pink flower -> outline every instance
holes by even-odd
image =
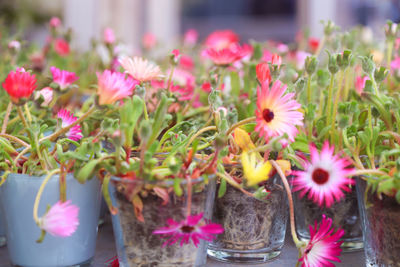
[[[16,104],[20,103],[20,99],[28,99],[36,88],[36,84],[37,80],[36,81],[35,75],[30,74],[30,73],[25,71],[25,69],[18,67],[16,71],[11,71],[7,76],[5,80],[2,84],[3,87],[10,97],[12,102]],[[24,102],[24,100],[21,101]]]
[[[160,68],[156,65],[152,63],[147,60],[140,57],[128,58],[130,57],[126,57],[120,60],[121,67],[122,66],[125,70],[125,72],[132,76],[135,79],[141,82],[145,82],[158,79],[163,78]]]
[[[311,162],[305,161],[304,166],[303,164],[304,171],[291,171],[294,176],[292,181],[293,187],[293,192],[300,191],[300,197],[304,197],[304,195],[308,194],[308,198],[319,204],[321,207],[325,204],[329,208],[335,201],[339,201],[344,195],[343,191],[351,191],[350,185],[354,184],[354,181],[350,178],[354,170],[348,167],[352,164],[345,158],[340,158],[339,155],[334,155],[334,146],[330,147],[329,142],[326,141],[323,146],[320,154],[312,143],[310,146]]]
[[[74,123],[77,119],[71,112],[65,109],[61,109],[56,116],[62,120],[62,124],[61,127],[64,128]],[[70,140],[76,141],[80,140],[83,137],[81,133],[81,128],[79,124],[78,124],[74,126],[66,133],[67,138],[72,139]]]
[[[226,48],[221,49],[209,48],[206,51],[205,55],[209,58],[217,65],[227,65],[231,64],[240,59],[245,55],[243,52],[242,47],[238,44],[232,44],[232,45]]]
[[[115,43],[116,40],[114,32],[112,28],[108,27],[104,29],[103,36],[104,42],[107,44],[111,44]]]
[[[399,72],[400,70],[400,57],[396,57],[391,63],[391,69],[395,72]]]
[[[256,128],[254,129],[259,132],[260,137],[264,137],[267,142],[270,137],[282,136],[286,133],[288,136],[289,140],[293,142],[298,131],[295,125],[303,125],[303,114],[297,110],[302,106],[294,99],[295,93],[285,93],[287,86],[282,84],[279,80],[273,84],[271,90],[269,87],[269,83],[264,82],[257,90]]]
[[[67,237],[72,235],[76,230],[79,224],[78,213],[79,215],[79,207],[72,205],[70,200],[63,203],[59,201],[51,207],[49,211],[41,218],[39,220],[39,227],[54,236]]]
[[[171,87],[171,91],[176,92],[178,95],[178,100],[181,101],[185,101],[190,100],[192,99],[194,95],[195,83],[195,77],[189,72],[182,69],[176,68],[174,72],[173,73],[172,79],[175,85]]]
[[[49,23],[50,27],[55,28],[57,28],[61,26],[61,20],[57,17],[53,17],[51,18]]]
[[[263,51],[262,61],[269,62],[271,62],[272,61],[272,57],[273,55],[269,50],[265,49]]]
[[[201,87],[202,90],[207,93],[211,92],[212,88],[211,83],[209,82],[204,82]]]
[[[134,87],[140,83],[130,77],[125,77],[125,74],[118,72],[113,72],[109,70],[105,70],[102,74],[97,73],[98,82],[98,86],[99,104],[101,105],[108,104],[112,104],[117,101],[129,96],[133,94]]]
[[[218,50],[219,50],[230,47],[231,45],[239,42],[239,38],[237,34],[230,30],[222,30],[220,31],[216,31],[210,34],[207,38],[205,42],[206,47],[211,48]]]
[[[314,52],[318,49],[319,45],[319,41],[320,42],[318,38],[312,37],[310,37],[308,41],[309,46],[312,52]]]
[[[65,90],[67,88],[72,85],[72,83],[76,81],[78,78],[74,72],[70,72],[65,70],[61,70],[57,68],[54,66],[50,67],[50,69],[51,72],[53,77],[53,82],[58,84],[61,90]]]
[[[42,96],[44,100],[41,105],[42,106],[48,106],[52,100],[53,98],[53,89],[49,87],[46,87],[41,90],[37,92],[36,91],[35,98],[40,98],[38,97]]]
[[[184,45],[189,46],[193,46],[197,43],[198,37],[198,32],[194,29],[189,29],[184,35]]]
[[[338,240],[344,235],[344,229],[338,229],[334,234],[334,229],[330,227],[332,227],[332,219],[328,218],[323,214],[322,220],[319,225],[315,222],[314,229],[311,225],[309,226],[310,232],[310,240],[306,246],[300,249],[301,255],[299,262],[303,262],[302,263],[301,267],[333,267],[335,266],[331,261],[341,262],[338,256],[340,256],[341,252],[342,251],[340,247],[343,242]]]
[[[193,70],[194,66],[194,62],[192,58],[190,56],[182,54],[180,58],[179,64],[181,68],[185,69],[190,71]]]
[[[264,84],[266,81],[269,85],[269,83],[271,80],[271,76],[269,67],[268,63],[264,62],[257,64],[256,69],[256,74],[258,81],[262,84]]]
[[[19,51],[21,47],[21,46],[20,42],[16,40],[13,40],[8,43],[8,47],[10,50]]]
[[[57,38],[59,39],[56,39],[54,45],[54,49],[58,55],[63,56],[67,56],[70,52],[70,48],[68,42],[61,38]]]
[[[203,217],[203,213],[199,213],[201,214],[188,216],[186,219],[180,222],[177,222],[172,219],[168,219],[167,222],[168,226],[159,229],[154,231],[153,234],[158,234],[163,236],[161,237],[170,237],[162,246],[172,245],[181,240],[179,245],[189,244],[191,240],[196,247],[197,247],[201,239],[208,241],[212,241],[215,237],[216,234],[221,234],[224,230],[221,225],[212,223],[208,224],[201,222]]]
[[[179,57],[180,55],[180,51],[177,49],[173,49],[171,53],[172,53],[174,62],[178,62]]]
[[[156,36],[154,34],[150,33],[145,33],[142,39],[142,43],[144,48],[148,50],[152,49],[156,44],[157,43]]]
[[[271,60],[271,64],[274,65],[278,65],[276,66],[280,67],[282,63],[282,59],[281,56],[280,56],[277,54],[273,54]]]
[[[361,95],[364,89],[366,81],[370,79],[369,78],[368,76],[360,77],[362,76],[357,76],[356,79],[355,84],[355,88],[357,92],[357,93]]]
[[[288,46],[287,45],[283,43],[279,43],[276,47],[279,53],[284,54],[288,52],[289,50]]]

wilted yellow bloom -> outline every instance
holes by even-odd
[[[266,162],[257,158],[257,153],[254,152],[249,154],[245,151],[244,150],[241,156],[241,160],[243,168],[244,177],[245,177],[248,186],[252,186],[264,181],[268,180],[270,171],[271,171],[272,167],[272,166],[268,161]]]
[[[291,165],[289,161],[287,160],[276,160],[276,162],[282,170],[285,176],[286,176],[290,175],[291,171]]]
[[[234,139],[237,145],[244,151],[248,151],[256,148],[255,147],[255,146],[251,139],[246,131],[239,128],[236,128],[234,131]]]

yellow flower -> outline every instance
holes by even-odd
[[[265,162],[262,160],[257,159],[257,153],[253,153],[255,152],[249,154],[245,151],[244,150],[241,156],[241,160],[243,168],[244,177],[245,177],[248,186],[252,186],[264,181],[268,180],[270,171],[271,171],[272,167],[272,166],[269,162]]]
[[[251,139],[246,131],[239,128],[236,128],[234,131],[234,139],[237,145],[244,151],[248,151],[256,148],[255,147],[255,146]]]

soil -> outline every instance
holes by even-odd
[[[382,199],[379,199],[376,194],[369,193],[367,197],[367,208],[365,208],[365,249],[367,264],[367,266],[374,267],[384,267],[388,266],[393,267],[400,267],[400,205],[394,198],[382,195]]]
[[[213,249],[235,250],[251,252],[256,250],[280,248],[283,244],[286,228],[288,209],[286,195],[283,186],[274,183],[280,178],[275,177],[269,181],[269,186],[271,193],[265,202],[246,195],[237,189],[227,184],[227,189],[225,195],[221,198],[216,198],[216,202],[214,206],[213,221],[222,224],[225,230],[223,234],[218,235],[217,238],[209,245]]]
[[[181,221],[185,219],[186,211],[186,197],[178,197],[172,192],[170,195],[170,202],[166,205],[162,205],[163,200],[154,195],[150,195],[143,199],[143,214],[145,221],[144,223],[137,220],[134,214],[132,205],[122,193],[116,193],[116,197],[119,207],[119,215],[124,238],[124,243],[128,266],[134,267],[174,267],[178,266],[189,267],[197,266],[195,264],[198,253],[203,253],[206,258],[204,246],[200,245],[198,250],[192,243],[186,245],[180,246],[178,242],[173,245],[162,247],[166,239],[151,233],[155,230],[167,226],[167,219],[171,218],[176,221]],[[194,193],[192,199],[192,214],[197,214],[205,211],[207,196],[207,189],[202,192]]]

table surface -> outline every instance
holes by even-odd
[[[105,264],[108,260],[116,255],[112,227],[109,215],[107,215],[104,224],[99,227],[99,232],[97,245],[95,258],[92,264],[93,267],[105,267],[109,265]],[[272,261],[263,264],[251,265],[255,267],[294,267],[296,263],[298,254],[296,249],[289,235],[287,235],[285,245],[280,256]],[[359,252],[343,253],[341,257],[342,263],[335,264],[338,267],[365,267],[365,260],[363,251],[357,251]],[[7,267],[11,266],[8,259],[7,247],[2,247],[0,250],[0,267]],[[219,267],[236,266],[238,267],[247,265],[239,264],[222,263],[209,259],[208,258],[207,267]]]

